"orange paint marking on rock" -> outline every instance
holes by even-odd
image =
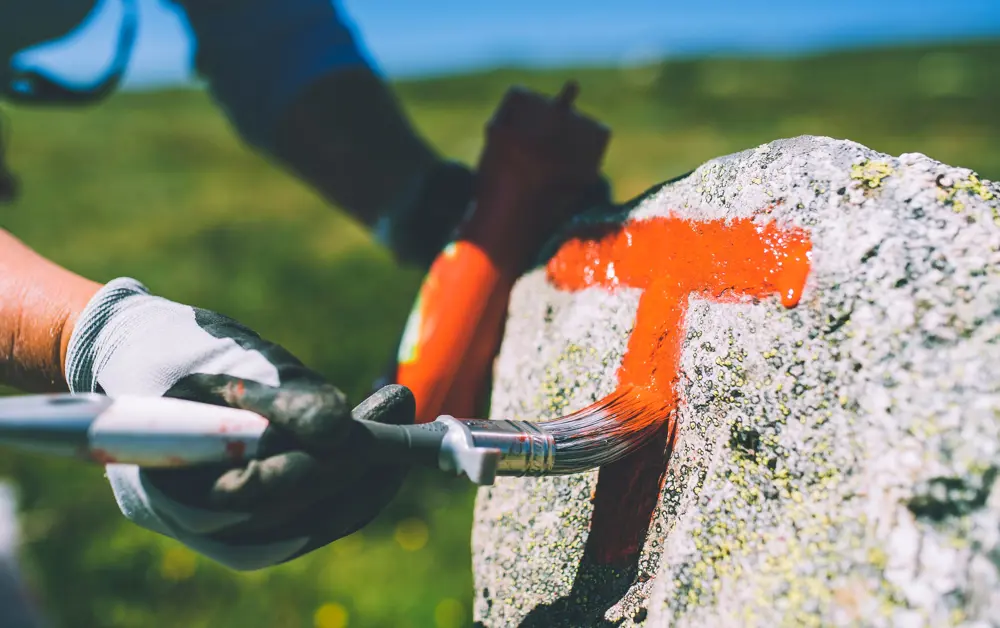
[[[631,560],[641,550],[662,485],[674,431],[667,416],[675,411],[678,401],[676,388],[689,298],[693,296],[717,302],[733,302],[778,294],[784,307],[794,307],[800,299],[810,268],[811,244],[807,233],[799,228],[781,228],[777,223],[742,219],[700,222],[685,220],[671,215],[605,227],[599,233],[583,234],[563,244],[547,266],[548,278],[560,289],[572,291],[598,287],[613,291],[619,287],[642,288],[634,326],[618,375],[618,386],[633,386],[653,394],[665,420],[661,438],[656,438],[627,459],[600,469],[587,551],[598,562],[608,564]]]

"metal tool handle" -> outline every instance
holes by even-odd
[[[5,397],[0,400],[0,444],[28,451],[63,456],[85,456],[89,450],[89,430],[95,419],[112,404],[112,400],[104,395],[92,394],[48,394]]]

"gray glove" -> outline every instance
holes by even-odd
[[[233,319],[152,296],[138,281],[117,278],[98,291],[79,318],[69,343],[66,370],[71,391],[168,396],[252,410],[272,422],[262,440],[263,457],[239,467],[217,466],[178,470],[142,470],[132,465],[108,464],[107,473],[122,513],[136,524],[173,538],[234,569],[256,569],[283,562],[349,534],[368,523],[397,492],[405,472],[402,468],[371,465],[362,452],[348,447],[352,418],[398,423],[414,421],[414,401],[408,390],[401,386],[384,387],[351,412],[342,393],[279,346],[265,340]]]

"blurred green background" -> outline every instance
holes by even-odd
[[[17,205],[0,209],[0,224],[52,259],[98,281],[128,274],[142,280],[158,294],[234,316],[288,348],[359,400],[389,359],[421,277],[415,271],[397,268],[366,232],[286,174],[242,146],[203,92],[192,90],[120,94],[99,107],[82,111],[5,109],[12,123],[11,165],[23,178],[24,196]],[[1000,40],[963,45],[858,51],[795,59],[695,59],[621,69],[513,70],[398,83],[398,91],[419,127],[446,154],[473,163],[481,147],[483,125],[509,84],[520,83],[551,94],[570,76],[582,82],[581,108],[610,125],[614,135],[606,167],[620,201],[715,157],[783,137],[810,134],[852,139],[886,153],[921,152],[946,163],[972,168],[990,180],[1000,176]],[[21,498],[25,572],[47,612],[60,626],[319,626],[462,626],[471,622],[470,528],[474,491],[460,480],[417,473],[383,516],[365,530],[290,564],[252,574],[233,573],[122,520],[99,470],[4,451],[0,472],[18,487]]]

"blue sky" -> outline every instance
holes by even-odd
[[[662,0],[507,0],[500,2],[441,0],[344,0],[343,5],[373,57],[385,72],[394,76],[437,74],[512,63],[526,65],[623,64],[666,56],[726,53],[751,54],[791,54],[827,49],[923,41],[1000,37],[1000,0],[804,0],[688,0],[681,2]],[[189,79],[190,41],[183,23],[163,0],[139,0],[141,16],[140,38],[125,84],[142,87],[184,82]],[[117,26],[118,0],[104,0],[92,20],[65,42],[32,54],[32,61],[39,60],[68,77],[83,79],[100,71],[110,55]]]

